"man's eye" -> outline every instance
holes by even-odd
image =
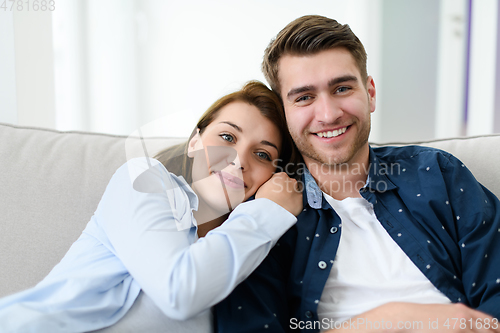
[[[224,140],[230,142],[234,142],[234,139],[232,135],[228,134],[221,134],[220,137]]]
[[[312,96],[304,95],[306,96],[302,96],[296,99],[296,102],[301,102],[306,101],[312,98],[310,97]]]
[[[342,93],[346,92],[352,88],[345,86],[341,86],[343,87],[339,87],[336,91],[336,93]]]
[[[264,152],[257,152],[256,154],[259,158],[269,161],[271,161],[271,159],[270,155]]]

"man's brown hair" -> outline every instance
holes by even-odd
[[[359,70],[364,83],[366,83],[367,75],[366,64],[367,56],[363,45],[347,24],[343,25],[332,19],[326,17],[315,15],[307,15],[299,18],[291,22],[283,29],[278,34],[270,43],[265,51],[262,67],[263,72],[272,89],[281,96],[279,77],[279,61],[282,56],[287,55],[295,55],[299,56],[316,54],[322,51],[340,47],[347,49],[353,57]]]

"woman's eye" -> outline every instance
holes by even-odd
[[[264,152],[257,152],[256,154],[259,158],[269,161],[271,161],[271,159],[270,155]]]
[[[220,137],[224,140],[230,142],[234,142],[234,139],[232,135],[228,134],[221,134]]]

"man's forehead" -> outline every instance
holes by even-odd
[[[285,99],[290,90],[299,88],[303,86],[315,86],[319,79],[318,74],[327,76],[324,83],[326,84],[331,80],[340,77],[354,76],[361,81],[361,75],[354,58],[348,50],[344,48],[336,48],[306,55],[296,54],[286,54],[281,57],[278,62],[278,78],[280,85],[280,92],[283,99]],[[322,58],[321,63],[315,60]],[[325,67],[330,70],[327,72],[324,71]],[[285,65],[286,69],[282,70]],[[293,79],[293,82],[288,81]]]

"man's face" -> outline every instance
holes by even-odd
[[[301,56],[285,55],[279,61],[279,78],[286,117],[291,135],[308,166],[312,163],[318,163],[330,165],[361,163],[366,162],[369,154],[368,143],[368,138],[370,130],[370,113],[375,110],[375,89],[373,79],[369,76],[366,83],[362,81],[361,75],[351,54],[345,48],[336,48],[308,56]]]

